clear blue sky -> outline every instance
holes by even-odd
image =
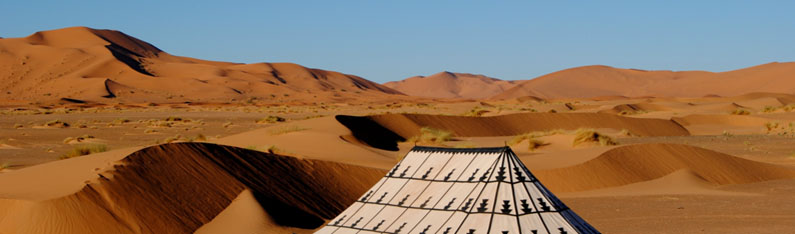
[[[795,1],[427,1],[239,1],[70,1],[26,1],[5,2],[0,9],[0,37],[22,37],[37,31],[72,26],[84,26],[119,30],[148,42],[172,54],[206,59],[248,63],[261,62],[290,62],[357,75],[379,82],[435,73],[443,70],[483,74],[504,79],[527,79],[570,67],[598,64],[627,68],[658,70],[695,70],[723,71],[776,61],[795,61]]]

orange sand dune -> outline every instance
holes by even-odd
[[[651,71],[615,68],[607,66],[585,66],[568,69],[541,76],[531,80],[520,83],[515,87],[493,97],[497,99],[507,99],[528,96],[534,96],[544,98],[581,98],[607,96],[616,96],[639,97],[644,96],[671,97],[733,96],[756,92],[766,92],[791,94],[795,92],[795,82],[792,78],[795,74],[795,61],[786,63],[770,63],[742,69],[724,72],[688,71]]]
[[[480,75],[461,73],[454,73],[445,71],[428,76],[417,76],[398,81],[384,83],[384,86],[392,88],[408,95],[421,97],[438,98],[453,98],[480,99],[493,96],[513,87],[519,82],[517,81],[507,81]]]
[[[574,192],[612,187],[653,180],[673,173],[680,170],[688,170],[698,177],[710,183],[719,185],[760,182],[770,180],[789,178],[795,178],[795,169],[745,159],[697,147],[675,144],[641,144],[617,147],[601,154],[595,158],[574,166],[562,168],[534,171],[535,175],[551,190],[555,192]]]
[[[479,117],[412,114],[392,114],[369,116],[369,118],[404,137],[418,135],[420,127],[429,127],[447,130],[452,132],[459,136],[510,136],[529,132],[561,129],[572,130],[580,128],[598,128],[627,129],[636,134],[643,136],[678,136],[689,135],[686,130],[674,122],[667,120],[631,118],[605,114],[591,113],[520,113],[499,116]]]
[[[208,61],[171,55],[150,44],[118,31],[93,29],[82,27],[74,27],[48,31],[38,32],[24,38],[10,38],[0,39],[0,89],[4,90],[0,95],[0,100],[23,100],[31,103],[42,102],[58,102],[63,98],[105,103],[128,102],[227,102],[256,100],[267,102],[301,101],[310,102],[337,101],[355,99],[371,99],[400,93],[392,89],[356,76],[317,69],[312,69],[289,63],[268,63],[244,64]]]
[[[323,224],[325,219],[334,217],[383,176],[384,170],[374,169],[323,161],[300,159],[231,147],[205,143],[175,143],[146,148],[107,165],[105,170],[100,168],[119,155],[94,155],[49,163],[3,174],[0,178],[5,190],[0,196],[0,233],[190,233],[212,220],[229,206],[236,197],[252,203],[258,203],[271,216],[273,225],[313,229]],[[246,188],[250,191],[256,202],[241,194]],[[32,180],[42,182],[36,186],[30,186]]]

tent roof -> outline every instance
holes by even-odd
[[[497,233],[501,234],[538,233],[600,233],[583,220],[543,186],[529,171],[509,147],[481,148],[445,148],[416,146],[375,185],[352,205],[316,233],[327,234],[366,233],[415,233],[428,234],[432,233],[447,234],[459,233],[464,234]]]

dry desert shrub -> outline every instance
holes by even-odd
[[[285,122],[286,120],[285,118],[277,116],[267,116],[269,117],[262,118],[255,121],[258,124],[274,123],[281,122]]]
[[[510,140],[507,144],[512,146],[520,143],[524,141],[528,141],[529,147],[528,145],[528,150],[533,151],[543,146],[549,145],[550,144],[536,138],[537,137],[539,137],[549,135],[553,135],[548,132],[533,132],[531,133],[527,133],[515,136],[515,137]]]
[[[174,116],[170,116],[164,119],[165,121],[174,122],[178,122],[183,121],[183,118],[182,117]]]
[[[11,164],[7,162],[3,162],[5,163],[0,164],[0,171],[2,171],[11,167]]]
[[[577,145],[590,142],[597,143],[602,146],[617,145],[618,143],[610,137],[606,135],[602,134],[598,132],[593,129],[578,129],[575,133],[575,137],[573,141],[573,146],[577,146]]]
[[[491,111],[485,109],[480,106],[475,106],[475,107],[471,109],[467,112],[462,115],[466,116],[475,117],[479,117],[486,113],[487,113]]]
[[[745,109],[740,108],[736,109],[734,111],[730,112],[732,115],[749,115],[751,114],[750,111],[749,111]]]
[[[273,135],[280,135],[288,133],[301,131],[306,130],[308,129],[300,126],[292,125],[290,126],[286,126],[274,129],[270,131],[270,134]]]
[[[112,121],[112,124],[117,124],[121,125],[122,124],[132,122],[128,119],[124,118],[119,118]]]
[[[779,127],[779,123],[777,122],[768,122],[764,124],[767,130],[768,135],[769,134],[773,131]]]
[[[420,129],[420,136],[414,136],[408,139],[407,142],[422,143],[441,145],[441,144],[452,139],[452,132],[447,131],[428,127],[424,127]]]
[[[72,150],[60,156],[59,159],[66,159],[81,156],[88,155],[94,153],[104,152],[108,150],[108,149],[107,145],[103,144],[91,143],[93,144],[83,144],[75,146]]]
[[[62,128],[66,128],[70,126],[68,123],[55,119],[57,120],[52,120],[48,122],[45,123],[44,126],[49,127]]]

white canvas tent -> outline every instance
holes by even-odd
[[[316,233],[321,234],[368,234],[375,233],[448,234],[521,234],[548,233],[552,234],[599,233],[552,194],[534,177],[509,147],[461,149],[428,147],[414,147],[390,172],[353,204]]]

